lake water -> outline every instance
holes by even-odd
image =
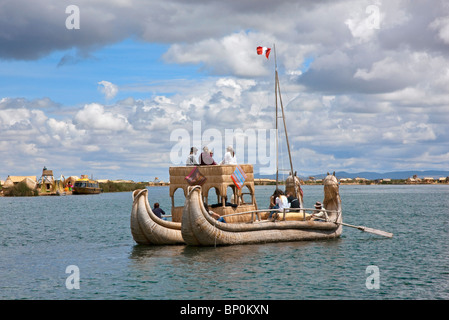
[[[346,299],[378,300],[386,299],[449,299],[449,185],[379,185],[367,186],[341,185],[340,190],[343,206],[344,221],[349,224],[362,225],[395,233],[391,239],[345,227],[339,240],[325,241],[277,243],[223,247],[162,246],[158,247],[136,245],[132,238],[129,225],[132,200],[130,192],[58,197],[0,198],[0,299],[48,299],[52,300],[71,299],[163,299],[187,300],[208,299],[280,300],[323,299],[339,300]],[[168,187],[153,187],[149,189],[150,204],[157,200],[163,209],[170,210]],[[316,200],[323,200],[323,186],[303,186],[306,207],[312,207]],[[259,207],[266,207],[274,186],[256,186],[256,195]],[[76,266],[79,271],[79,289],[69,289],[65,281],[73,275],[67,266]]]

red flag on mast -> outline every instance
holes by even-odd
[[[269,56],[270,52],[271,52],[271,48],[264,47],[260,46],[258,46],[257,49],[257,54],[260,55],[265,54],[265,55],[268,60]]]

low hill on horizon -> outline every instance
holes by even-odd
[[[432,177],[436,179],[442,177],[449,177],[449,171],[434,170],[418,171],[409,171],[397,171],[381,173],[375,172],[363,172],[351,173],[344,171],[338,171],[334,174],[339,178],[349,178],[353,179],[358,177],[361,178],[365,178],[370,180],[381,179],[406,179],[412,177],[416,175],[420,178],[428,177]],[[276,175],[270,175],[265,176],[255,175],[255,178],[276,179]],[[317,179],[321,179],[325,177],[328,173],[320,173],[322,174],[310,175]],[[309,176],[304,176],[300,175],[300,178],[304,180],[308,180]]]
[[[436,179],[441,177],[445,177],[449,176],[449,171],[428,170],[424,171],[397,171],[381,173],[375,172],[366,172],[350,173],[342,171],[340,172],[336,172],[336,176],[339,178],[358,178],[356,177],[364,178],[372,180],[377,179],[406,179],[414,176],[415,174],[418,178],[431,177]],[[327,176],[324,173],[322,176],[323,177]]]

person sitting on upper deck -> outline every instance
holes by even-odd
[[[226,154],[225,152],[224,158],[220,163],[221,165],[226,164],[237,164],[237,161],[235,156],[235,152],[232,146],[230,144],[226,149]]]
[[[191,147],[190,154],[186,161],[186,165],[189,166],[191,166],[198,165],[198,163],[195,156],[198,150],[196,147]]]
[[[200,154],[199,159],[200,165],[215,165],[217,164],[211,156],[209,148],[206,146],[204,147],[203,148],[203,152]]]

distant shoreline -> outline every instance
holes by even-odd
[[[340,181],[340,186],[349,185],[357,185],[361,186],[376,185],[409,185],[413,186],[418,185],[449,185],[449,181],[445,181],[425,179],[414,180],[409,178],[410,179],[388,179],[372,180],[362,179],[354,181],[353,180],[349,181],[348,180]],[[99,182],[103,193],[124,192],[130,192],[148,187],[162,187],[169,186],[170,182],[118,182],[109,181],[107,182]],[[258,186],[270,185],[275,186],[277,181],[270,179],[258,179],[254,179],[254,184]],[[322,185],[322,179],[318,179],[316,180],[307,180],[305,181],[301,180],[301,185],[305,186],[312,185]],[[0,197],[5,197],[1,185],[0,186]],[[286,181],[279,181],[278,185],[284,185]],[[29,195],[18,195],[19,197],[24,196],[31,196]],[[37,196],[45,196],[43,195],[34,195]],[[67,195],[72,194],[68,192]]]
[[[360,179],[349,179],[351,180],[343,179],[339,179],[340,185],[445,185],[449,184],[448,178],[443,182],[438,180],[422,179],[412,179],[380,179],[376,180]],[[276,181],[271,179],[254,179],[255,185],[276,185]],[[318,179],[316,180],[301,180],[301,185],[322,185],[322,179]],[[279,185],[283,185],[285,181],[279,181]]]

